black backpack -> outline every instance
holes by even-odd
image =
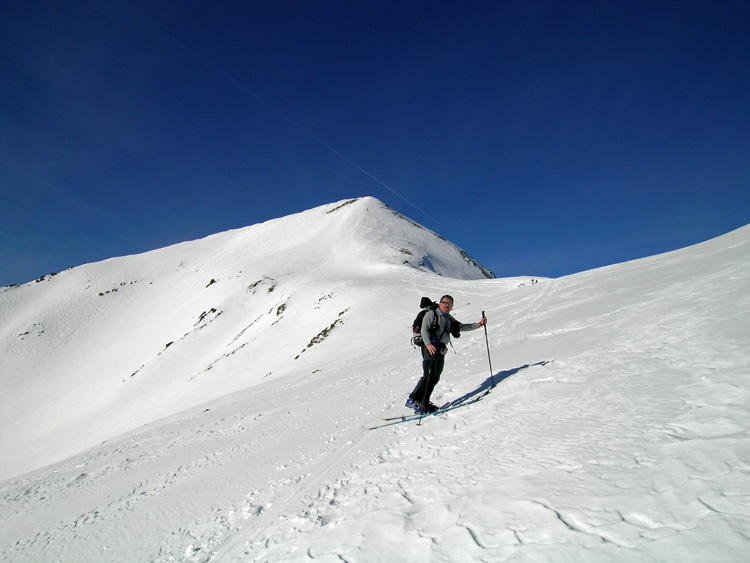
[[[438,310],[438,304],[427,297],[422,297],[420,303],[420,311],[412,323],[412,336],[411,341],[414,346],[421,347],[424,343],[421,334],[421,328],[424,316],[430,310]],[[449,316],[449,330],[454,338],[460,338],[460,327],[459,323]],[[438,318],[436,314],[434,320],[429,332],[431,336],[435,336],[438,323]]]

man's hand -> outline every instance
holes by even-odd
[[[426,347],[430,355],[434,355],[436,352],[436,348],[433,344],[429,343],[431,344],[427,344]]]
[[[484,317],[479,321],[479,325],[480,327],[486,325],[487,321],[487,319],[488,318]]]

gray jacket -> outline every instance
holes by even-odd
[[[447,347],[451,340],[450,325],[448,324],[449,320],[459,325],[461,331],[468,331],[480,328],[480,323],[471,323],[467,324],[459,322],[450,315],[444,315],[441,311],[430,309],[425,314],[422,321],[421,331],[422,339],[425,344],[430,343],[437,344],[432,338],[429,332],[437,315],[437,324],[435,337],[445,345],[438,347],[444,355],[447,351]]]

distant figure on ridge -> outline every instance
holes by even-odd
[[[447,347],[451,340],[451,336],[460,337],[460,331],[475,330],[485,325],[487,321],[486,316],[476,323],[465,324],[458,321],[449,314],[453,307],[454,301],[450,295],[444,295],[440,300],[438,310],[431,308],[427,310],[422,319],[421,326],[421,345],[423,374],[417,385],[408,398],[406,406],[412,408],[419,414],[435,412],[440,408],[430,403],[430,397],[443,372]]]

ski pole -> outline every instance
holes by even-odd
[[[484,326],[485,338],[487,347],[489,366],[491,376],[491,380],[492,388],[495,388],[494,376],[492,367],[491,362],[491,358],[489,345],[488,338],[486,322],[485,322]],[[486,318],[485,311],[482,311],[482,318]]]

